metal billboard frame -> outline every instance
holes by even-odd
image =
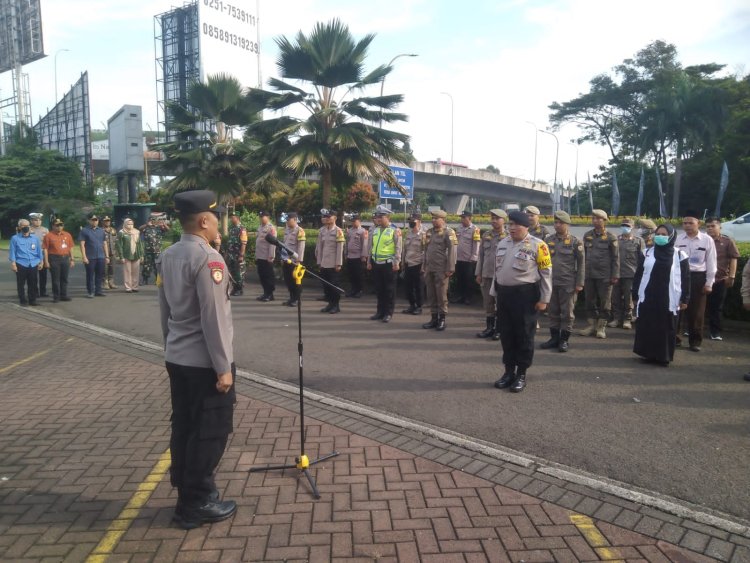
[[[45,57],[43,39],[40,0],[0,0],[0,73],[14,69],[19,65],[24,65]]]

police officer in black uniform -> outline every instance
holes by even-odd
[[[167,370],[170,379],[172,410],[172,431],[170,445],[172,461],[170,471],[172,485],[179,491],[174,517],[175,524],[185,529],[197,528],[204,523],[217,522],[228,518],[237,510],[235,501],[220,501],[214,480],[214,472],[222,456],[233,425],[233,410],[235,402],[233,348],[233,327],[229,297],[230,279],[224,259],[211,245],[218,232],[218,218],[214,213],[224,210],[218,207],[214,193],[205,189],[175,194],[174,203],[184,233],[179,241],[163,252],[157,260],[157,281]]]

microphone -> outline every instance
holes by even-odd
[[[276,237],[269,233],[265,236],[265,240],[269,243],[286,252],[293,260],[299,260],[299,255],[279,241]]]

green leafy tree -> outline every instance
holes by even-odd
[[[365,74],[364,62],[374,34],[355,41],[348,28],[337,19],[326,23],[318,23],[308,36],[299,31],[293,42],[285,37],[275,39],[280,51],[277,65],[281,78],[268,81],[272,91],[252,90],[248,97],[272,112],[301,109],[302,119],[288,114],[256,123],[248,129],[248,135],[268,141],[248,155],[254,170],[251,176],[254,182],[263,182],[280,175],[281,169],[296,177],[315,172],[320,174],[322,182],[322,206],[331,206],[333,187],[348,189],[361,177],[384,178],[392,185],[398,185],[387,163],[410,163],[406,135],[379,127],[375,123],[391,124],[408,119],[405,115],[393,111],[404,97],[400,95],[352,97],[369,87],[380,83],[392,70],[391,66],[381,65]]]
[[[373,189],[372,185],[366,182],[356,182],[346,193],[344,197],[344,208],[348,211],[361,212],[373,208],[378,201],[378,196]]]

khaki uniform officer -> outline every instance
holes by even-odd
[[[521,392],[526,387],[526,370],[532,365],[537,318],[537,312],[545,310],[550,300],[552,291],[552,264],[547,244],[528,233],[529,223],[528,215],[519,211],[509,213],[509,236],[499,242],[496,251],[495,284],[493,289],[497,299],[499,326],[503,351],[504,374],[495,384],[495,388],[504,389],[510,387],[511,392]]]
[[[266,211],[260,211],[260,226],[258,227],[255,250],[257,271],[263,290],[262,295],[258,296],[256,300],[266,302],[274,300],[275,282],[275,276],[273,267],[273,263],[275,256],[276,247],[265,240],[267,235],[277,236],[276,228],[270,221],[270,213]]]
[[[585,252],[585,304],[587,315],[588,326],[580,332],[580,336],[590,336],[594,335],[598,338],[606,338],[606,325],[609,319],[612,287],[619,280],[619,244],[617,238],[606,230],[606,224],[608,217],[605,211],[596,208],[592,212],[592,223],[594,228],[584,234],[583,240]]]
[[[441,210],[431,212],[433,227],[425,233],[425,250],[422,271],[425,277],[427,304],[430,308],[431,316],[430,322],[423,324],[422,328],[429,329],[434,328],[439,331],[445,330],[446,326],[445,318],[447,313],[448,301],[447,297],[449,280],[455,271],[458,241],[454,230],[446,225],[447,212]]]
[[[481,238],[480,229],[471,223],[472,215],[469,211],[464,211],[461,215],[461,223],[456,230],[456,234],[458,241],[455,288],[456,296],[450,301],[456,303],[471,304],[471,298],[475,289],[474,274],[480,246]]]
[[[633,300],[632,296],[633,282],[639,259],[645,249],[645,243],[642,238],[633,234],[634,222],[627,218],[621,221],[621,233],[618,237],[619,255],[619,279],[612,289],[612,312],[613,318],[607,325],[612,328],[619,327],[626,329],[632,329]]]
[[[390,218],[391,210],[385,206],[379,205],[376,209],[374,216],[376,225],[368,240],[367,254],[370,258],[366,268],[373,273],[373,280],[377,298],[377,312],[369,318],[372,320],[381,320],[386,323],[391,321],[394,310],[396,277],[400,267],[402,251],[402,234],[400,229],[390,224]]]
[[[336,314],[340,312],[340,293],[328,285],[339,286],[339,276],[343,262],[343,256],[345,241],[345,237],[342,229],[336,226],[336,214],[335,210],[321,209],[321,219],[323,226],[319,231],[315,252],[316,260],[319,267],[320,277],[330,283],[322,285],[328,305],[320,310],[324,313]]]
[[[495,298],[491,291],[492,290],[495,268],[495,260],[496,248],[499,241],[507,236],[505,229],[505,222],[508,217],[507,213],[501,209],[491,209],[490,214],[492,228],[482,235],[475,272],[477,282],[481,288],[486,318],[486,329],[475,335],[480,338],[491,338],[499,341],[499,333],[496,329],[496,315],[497,311]]]
[[[423,216],[418,212],[413,212],[409,218],[409,229],[404,237],[404,247],[401,267],[404,272],[404,280],[405,292],[410,306],[401,312],[405,314],[418,315],[422,313],[423,297],[423,287],[424,283],[421,271],[424,258],[424,246],[426,229],[423,228],[421,220]]]
[[[568,352],[568,343],[575,319],[574,310],[578,292],[582,290],[584,285],[585,261],[583,244],[569,232],[570,216],[565,211],[557,211],[554,215],[554,225],[555,233],[548,236],[545,241],[548,246],[552,261],[552,295],[548,310],[550,321],[550,339],[540,346],[544,349],[557,347],[559,352]]]
[[[29,213],[30,222],[31,226],[30,230],[31,234],[37,236],[41,244],[43,245],[45,238],[50,231],[42,225],[42,214],[37,212]],[[43,265],[42,269],[38,270],[38,285],[39,297],[48,297],[47,290],[47,267]]]
[[[530,223],[529,234],[543,241],[551,234],[549,229],[539,223],[540,211],[536,206],[531,205],[524,208],[524,212],[529,216]]]
[[[346,266],[350,283],[350,290],[345,296],[359,299],[363,294],[364,288],[364,272],[367,260],[367,246],[369,233],[361,224],[361,218],[357,215],[353,215],[351,219],[351,225],[347,230],[346,236],[347,240],[345,248]]]
[[[289,292],[290,298],[282,304],[292,307],[296,307],[300,296],[301,287],[297,285],[293,276],[293,272],[297,264],[303,262],[306,242],[306,235],[304,229],[298,225],[298,214],[294,212],[290,212],[287,216],[287,222],[284,234],[284,245],[298,255],[298,258],[289,257],[289,261],[284,261],[282,268],[285,283]]]
[[[221,501],[213,477],[233,428],[233,410],[235,402],[233,348],[233,326],[229,296],[230,282],[224,258],[210,245],[218,231],[218,219],[214,212],[225,212],[217,206],[214,193],[205,189],[175,194],[174,205],[184,232],[179,241],[164,251],[157,259],[157,282],[167,371],[170,379],[172,411],[172,430],[170,442],[171,462],[170,472],[172,485],[177,488],[178,496],[174,519],[179,526],[188,529],[229,518],[236,510],[235,501]]]
[[[641,219],[637,222],[640,228],[640,236],[644,241],[647,248],[654,245],[653,238],[654,233],[657,227],[653,220],[647,219]]]

